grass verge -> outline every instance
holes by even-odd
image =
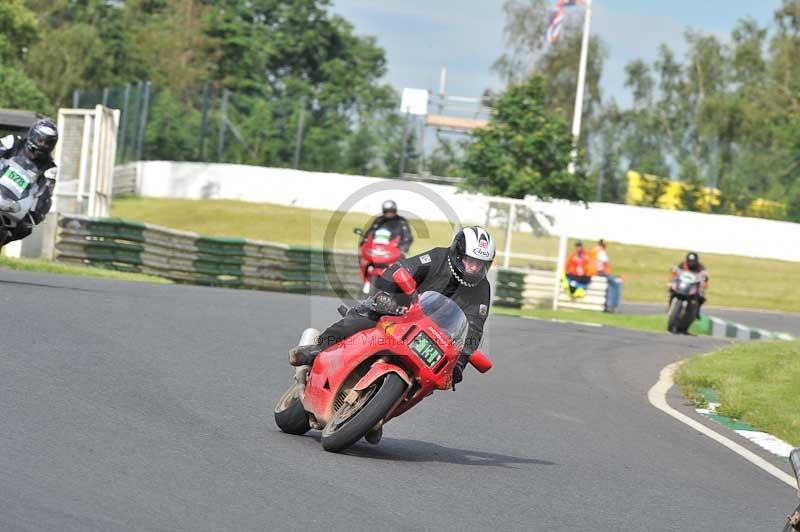
[[[112,205],[112,216],[215,236],[244,237],[290,244],[319,247],[323,246],[327,229],[335,213],[331,211],[227,200],[180,200],[131,197],[115,199]],[[784,287],[800,285],[800,267],[792,262],[703,253],[701,258],[711,275],[711,288],[708,295],[710,304],[717,306],[751,308],[800,312],[800,298]],[[686,252],[650,247],[616,244],[611,242],[608,249],[614,273],[625,277],[624,300],[628,302],[657,302],[666,304],[668,275],[670,268],[682,259]],[[448,223],[410,220],[416,238],[411,253],[418,253],[435,246],[447,245],[453,233]],[[537,238],[528,233],[514,232],[511,252],[556,257],[558,244],[556,237]],[[335,248],[355,248],[357,240],[351,231],[355,227],[364,227],[371,218],[361,213],[345,213],[332,240]],[[512,266],[554,268],[553,263],[533,264],[525,260],[512,260]],[[499,250],[505,249],[505,231],[495,230]]]
[[[800,341],[786,342],[754,342],[729,346],[707,355],[693,357],[678,370],[675,380],[684,395],[699,405],[702,401],[698,391],[703,388],[713,388],[719,396],[721,405],[717,410],[720,415],[745,421],[796,446],[800,446],[800,396],[797,392],[800,381]]]
[[[19,259],[0,256],[0,268],[13,270],[75,276],[117,280],[150,282],[170,285],[171,281],[159,277],[135,273],[120,272],[112,270],[46,261],[31,259]]]
[[[653,332],[666,332],[667,315],[657,314],[642,315],[626,314],[613,314],[581,310],[565,310],[554,311],[547,309],[517,309],[494,306],[492,311],[499,314],[531,317],[550,320],[558,320],[582,323],[593,323],[629,329]],[[690,333],[697,334],[696,321],[690,329]]]

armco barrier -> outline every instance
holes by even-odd
[[[555,284],[555,272],[543,270],[501,269],[498,273],[497,282],[498,286],[494,304],[515,308],[551,306]],[[604,307],[607,282],[605,277],[593,277],[584,297],[573,299],[563,290],[559,290],[559,308],[585,310],[602,311]]]
[[[159,276],[179,282],[203,285],[270,290],[312,294],[333,295],[342,289],[354,298],[359,296],[360,282],[356,252],[328,251],[239,238],[209,237],[147,224],[111,218],[98,219],[68,215],[59,217],[54,259],[58,261],[86,264],[123,271],[138,272]]]

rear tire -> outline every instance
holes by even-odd
[[[310,430],[310,426],[307,414],[299,397],[297,388],[298,384],[295,382],[281,398],[276,406],[274,413],[275,421],[278,427],[284,432],[289,434],[298,435],[304,434]]]
[[[348,448],[360,439],[391,412],[390,411],[402,396],[407,387],[406,382],[398,375],[392,372],[387,374],[378,388],[358,411],[344,419],[339,418],[350,405],[346,403],[334,413],[333,417],[323,430],[321,438],[323,449],[332,452],[340,452]],[[367,388],[360,393],[368,393],[371,389]],[[378,381],[371,386],[378,386]]]

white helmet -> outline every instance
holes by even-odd
[[[452,274],[462,285],[470,287],[476,286],[480,281],[484,279],[495,257],[496,247],[495,241],[485,229],[479,226],[472,226],[463,229],[457,233],[449,249],[448,261]]]

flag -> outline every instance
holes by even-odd
[[[551,43],[555,43],[560,34],[561,24],[565,15],[565,8],[578,5],[584,5],[584,0],[557,0],[555,8],[545,34],[545,40]]]

